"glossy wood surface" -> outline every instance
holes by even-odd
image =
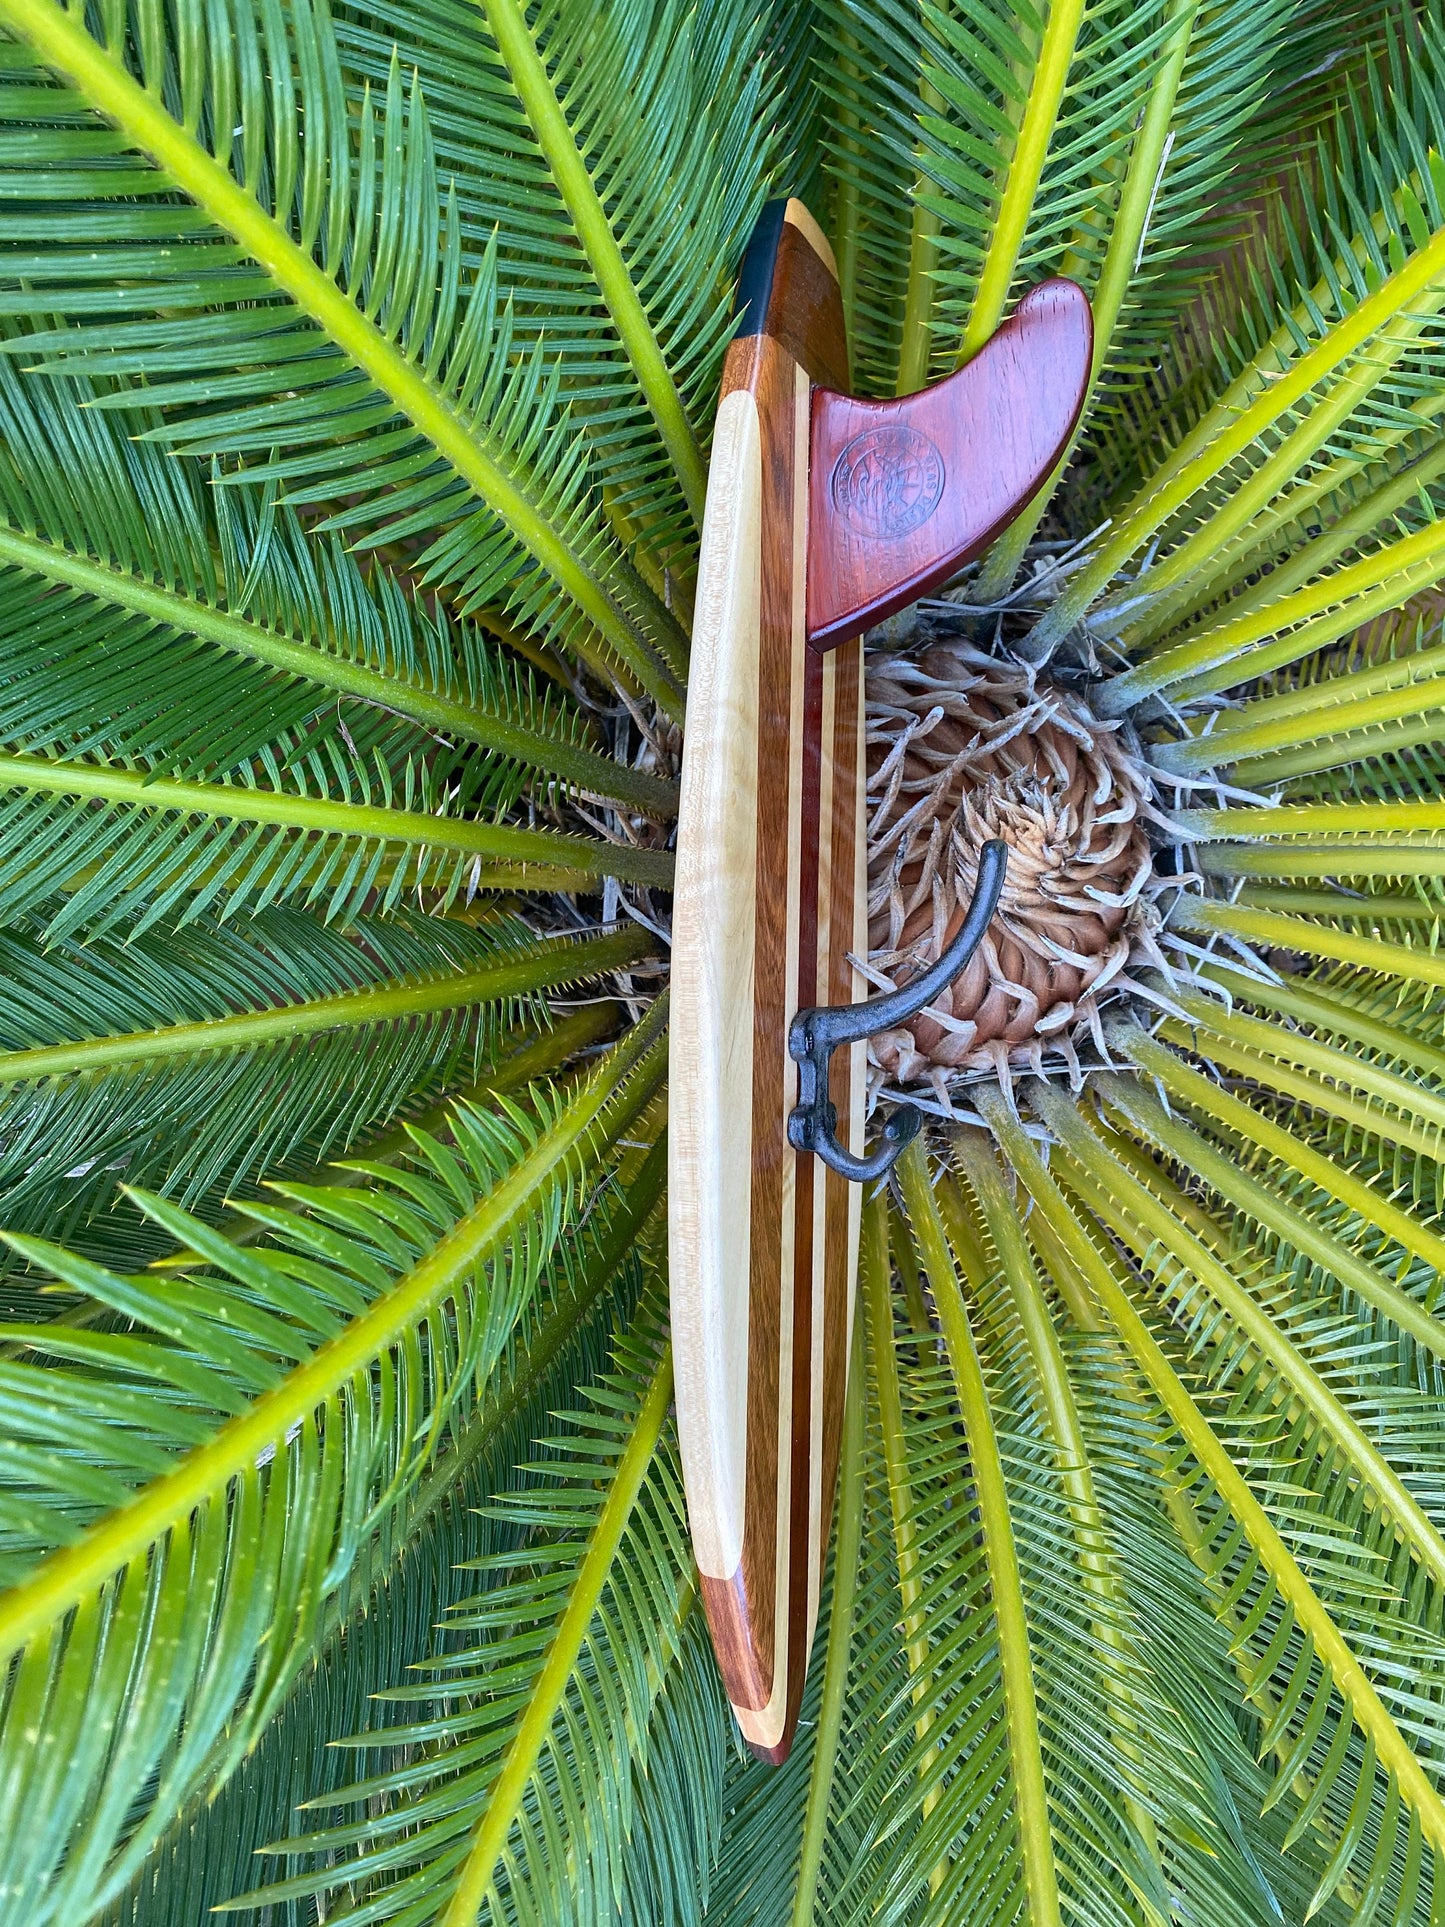
[[[1044,283],[964,371],[925,394],[879,403],[850,399],[843,318],[832,254],[807,209],[795,200],[765,208],[739,273],[738,330],[725,361],[708,488],[688,697],[673,924],[669,1158],[669,1241],[677,1413],[690,1524],[714,1649],[743,1736],[762,1759],[782,1762],[793,1741],[815,1623],[838,1470],[862,1191],[786,1141],[798,1083],[786,1036],[800,1006],[860,1001],[867,989],[847,958],[867,952],[861,630],[937,584],[998,533],[1041,484],[1067,441],[1082,402],[1092,344],[1087,301],[1071,282]],[[864,1047],[834,1053],[831,1090],[842,1143],[863,1153]]]
[[[789,1023],[801,1004],[854,1000],[865,988],[845,958],[866,945],[861,646],[854,642],[824,657],[806,644],[810,397],[818,379],[847,380],[846,351],[832,255],[806,210],[795,202],[766,211],[741,277],[742,329],[727,352],[709,485],[690,679],[674,912],[669,1202],[670,1267],[678,1416],[691,1529],[714,1646],[743,1735],[762,1758],[781,1762],[792,1743],[816,1615],[837,1470],[861,1201],[856,1188],[786,1143],[786,1118],[796,1099],[796,1069],[785,1048]],[[835,1058],[833,1091],[846,1141],[862,1150],[863,1048]]]
[[[1074,282],[1054,278],[1029,291],[1012,316],[965,367],[929,389],[897,400],[861,401],[833,386],[817,388],[813,397],[807,626],[813,645],[829,649],[930,592],[994,540],[1040,488],[1070,438],[1083,402],[1092,354],[1092,324],[1088,300]]]

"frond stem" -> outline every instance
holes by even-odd
[[[695,526],[701,529],[707,478],[705,464],[663,352],[631,278],[624,258],[518,0],[480,0],[487,21],[590,264],[604,300],[671,459]]]
[[[1086,10],[1083,0],[1051,0],[1046,21],[977,289],[955,363],[956,367],[971,359],[997,329],[1005,308],[1023,246]]]
[[[842,85],[838,115],[838,146],[844,162],[835,178],[832,212],[832,244],[837,268],[840,298],[844,317],[845,336],[851,363],[856,339],[857,284],[860,243],[860,213],[857,165],[861,151],[858,116],[854,98],[859,78],[856,37],[845,27],[839,32],[839,63]]]
[[[530,946],[528,952],[470,971],[418,981],[401,981],[276,1007],[165,1027],[0,1053],[0,1084],[68,1074],[78,1075],[125,1065],[149,1065],[212,1051],[261,1048],[338,1029],[392,1022],[472,1004],[506,999],[603,974],[635,962],[653,946],[647,933],[633,927],[587,941],[556,939]]]
[[[574,835],[435,816],[422,812],[289,794],[233,784],[208,784],[146,775],[108,765],[0,753],[0,787],[126,804],[134,808],[169,811],[325,834],[361,837],[574,871],[666,887],[672,883],[671,853],[608,844]]]
[[[1222,1051],[1243,1054],[1251,1067],[1248,1074],[1268,1084],[1288,1064],[1308,1074],[1308,1089],[1322,1093],[1320,1104],[1329,1109],[1329,1097],[1352,1087],[1398,1115],[1386,1119],[1383,1110],[1374,1113],[1376,1130],[1385,1123],[1411,1137],[1413,1124],[1421,1128],[1417,1149],[1437,1145],[1445,1128],[1445,1100],[1428,1085],[1435,1068],[1429,1046],[1420,1046],[1421,1056],[1406,1075],[1370,1058],[1368,1049],[1383,1050],[1388,1057],[1398,1056],[1402,1038],[1386,1047],[1374,1032],[1384,1027],[1339,1026],[1355,1048],[1347,1048],[1234,1010],[1226,1012],[1209,1000],[1187,992],[1180,1001],[1190,1020],[1189,1030],[1169,1018],[1158,1033],[1170,1043],[1183,1043],[1179,1031],[1192,1038],[1200,1029],[1210,1037],[1210,1056]]]
[[[1178,927],[1203,933],[1224,931],[1267,947],[1281,947],[1436,986],[1445,986],[1445,956],[1435,956],[1426,950],[1327,927],[1312,920],[1210,899],[1182,897],[1171,919]],[[1329,840],[1336,873],[1353,869],[1351,840],[1342,837]],[[1328,814],[1355,806],[1323,805],[1256,813],[1261,816]],[[1445,811],[1438,805],[1398,806],[1359,806],[1359,815],[1389,816],[1397,809],[1435,810],[1445,818]],[[1250,812],[1217,812],[1220,816],[1254,814]],[[1402,862],[1398,853],[1393,858],[1397,874]]]
[[[866,1370],[862,1332],[863,1305],[861,1294],[856,1308],[844,1416],[837,1503],[837,1531],[833,1561],[833,1589],[822,1695],[815,1734],[791,1927],[814,1927],[817,1886],[829,1822],[831,1796],[848,1682],[854,1607],[862,1532],[864,1393]]]
[[[1205,483],[1257,443],[1275,423],[1307,399],[1316,387],[1330,380],[1342,363],[1360,351],[1445,274],[1445,231],[1441,229],[1333,325],[1308,351],[1298,355],[1241,408],[1211,415],[1208,429],[1185,460],[1172,463],[1138,506],[1110,532],[1089,564],[1081,570],[1030,638],[1030,655],[1041,660],[1077,623],[1121,568]]]
[[[1322,1230],[1239,1163],[1168,1113],[1132,1080],[1104,1079],[1100,1088],[1106,1104],[1149,1142],[1167,1151],[1175,1160],[1205,1180],[1235,1214],[1254,1219],[1264,1230],[1312,1261],[1436,1355],[1445,1357],[1445,1327],[1418,1303],[1350,1251],[1341,1240]],[[1153,1055],[1173,1056],[1156,1046]]]
[[[979,1201],[1034,1368],[1043,1409],[1079,1538],[1081,1564],[1094,1581],[1107,1575],[1110,1568],[1098,1551],[1098,1508],[1085,1440],[1057,1331],[1027,1248],[1014,1200],[1008,1196],[990,1144],[979,1132],[957,1131],[953,1140],[954,1158]],[[997,1089],[979,1095],[981,1113],[997,1135],[993,1114],[1008,1109]]]
[[[673,1382],[671,1348],[665,1346],[583,1556],[545,1660],[476,1828],[456,1885],[442,1917],[441,1927],[474,1927],[527,1786],[548,1737],[659,1442],[672,1395]]]
[[[1445,647],[1429,647],[1362,670],[1245,703],[1241,709],[1217,716],[1209,737],[1215,755],[1207,768],[1247,759],[1253,762],[1268,752],[1299,742],[1302,736],[1342,735],[1438,708],[1445,699]],[[1175,770],[1181,750],[1195,763],[1204,739],[1193,739],[1187,744],[1168,744],[1168,762],[1155,750],[1154,761]],[[1262,784],[1267,781],[1257,767],[1248,773],[1251,784]]]
[[[1147,237],[1147,224],[1157,197],[1179,86],[1203,0],[1174,0],[1159,67],[1151,83],[1143,117],[1131,148],[1119,199],[1110,223],[1109,240],[1091,300],[1094,319],[1095,347],[1091,387],[1103,366],[1123,304],[1141,265],[1140,255]]]
[[[1032,1927],[1062,1927],[1025,1607],[1004,1472],[983,1374],[964,1300],[930,1184],[922,1139],[913,1139],[896,1166],[904,1202],[924,1259],[952,1368],[971,1464],[998,1637],[1020,1844]]]
[[[935,295],[934,271],[941,220],[936,210],[925,204],[924,197],[929,185],[920,168],[913,187],[909,254],[895,393],[901,397],[921,389],[927,382],[933,342],[932,318]],[[947,109],[942,96],[924,74],[920,79],[920,102],[925,111],[939,115]]]
[[[1327,1078],[1286,1062],[1280,1052],[1269,1054],[1239,1044],[1224,1036],[1214,1036],[1210,1043],[1210,1057],[1216,1064],[1358,1129],[1366,1137],[1385,1141],[1391,1147],[1415,1151],[1437,1161],[1441,1160],[1443,1129],[1422,1114],[1419,1102],[1399,1112],[1387,1111],[1372,1098],[1356,1096]],[[1159,1036],[1185,1050],[1195,1047],[1195,1032],[1171,1020],[1160,1026]],[[1344,1083],[1368,1090],[1375,1070],[1360,1059],[1363,1068],[1355,1072],[1332,1068],[1331,1075]],[[1294,1058],[1302,1054],[1290,1043],[1287,1054]],[[1386,1102],[1399,1102],[1391,1093]]]
[[[1195,697],[1235,685],[1244,675],[1259,676],[1310,654],[1379,613],[1395,607],[1445,574],[1445,535],[1434,522],[1423,529],[1274,602],[1184,638],[1107,681],[1100,689],[1096,712],[1111,717],[1125,714],[1147,696],[1167,687],[1178,687],[1179,697]],[[1181,743],[1162,745],[1157,753],[1162,767],[1180,770],[1213,766],[1221,754],[1203,754],[1204,738],[1190,738]]]
[[[1206,973],[1218,980],[1222,974],[1233,995],[1311,1026],[1315,1030],[1350,1039],[1350,1043],[1378,1053],[1386,1062],[1407,1057],[1411,1071],[1445,1085],[1445,1051],[1369,1016],[1344,997],[1317,984],[1307,987],[1297,982],[1262,982],[1220,956],[1212,959]],[[1250,1035],[1291,1050],[1298,1044],[1332,1052],[1336,1063],[1366,1064],[1359,1050],[1341,1052],[1283,1026],[1265,1025],[1234,1010],[1235,1022],[1251,1028]],[[1340,910],[1351,901],[1335,896],[1333,905]],[[1216,1015],[1221,1014],[1211,999],[1207,1007]],[[1445,1122],[1444,1103],[1439,1114]]]
[[[1278,600],[1317,577],[1418,497],[1419,491],[1445,471],[1445,440],[1387,470],[1388,478],[1281,561],[1280,550],[1289,550],[1303,525],[1313,526],[1322,517],[1321,503],[1350,499],[1343,493],[1366,468],[1389,461],[1412,436],[1437,433],[1433,395],[1405,410],[1405,419],[1377,429],[1367,443],[1311,470],[1214,554],[1200,560],[1198,569],[1171,591],[1145,599],[1142,616],[1130,620],[1120,642],[1131,654],[1165,633],[1205,603],[1228,596],[1228,612],[1237,616]]]
[[[886,1200],[879,1194],[864,1205],[860,1259],[861,1287],[892,1515],[907,1659],[918,1716],[915,1729],[920,1745],[925,1743],[930,1722],[926,1706],[929,1639],[921,1602],[923,1592],[905,1438],[890,1281],[889,1221]]]
[[[592,1004],[527,1037],[527,1042],[497,1059],[480,1079],[460,1089],[450,1091],[420,1116],[405,1121],[347,1152],[345,1161],[327,1163],[287,1182],[296,1189],[309,1183],[335,1189],[361,1185],[374,1175],[376,1166],[393,1163],[414,1147],[413,1131],[435,1136],[449,1130],[457,1104],[478,1105],[525,1087],[530,1081],[552,1071],[589,1043],[599,1040],[614,1020],[604,1004]],[[217,1227],[232,1245],[244,1248],[262,1240],[272,1226],[269,1207],[253,1199],[234,1203],[217,1219]],[[146,1267],[153,1271],[187,1269],[206,1262],[194,1249],[186,1246]]]
[[[1318,398],[1306,416],[1201,522],[1200,526],[1090,617],[1090,626],[1111,634],[1116,613],[1140,595],[1167,595],[1202,572],[1207,578],[1211,561],[1255,519],[1291,480],[1307,468],[1310,459],[1363,404],[1440,311],[1445,295],[1433,288],[1405,306],[1396,325],[1358,352],[1351,366]]]
[[[1024,1234],[1016,1201],[1007,1191],[992,1147],[981,1133],[959,1131],[954,1134],[954,1154],[982,1209],[1035,1371],[1062,1485],[1072,1518],[1084,1586],[1100,1600],[1104,1615],[1094,1623],[1095,1637],[1101,1645],[1123,1655],[1129,1649],[1118,1624],[1124,1601],[1120,1573],[1105,1541],[1091,1461],[1059,1336]],[[979,1108],[999,1144],[1009,1146],[1014,1132],[1024,1135],[999,1089],[978,1092]],[[1139,1710],[1129,1695],[1123,1695],[1118,1743],[1125,1757],[1142,1764]],[[1131,1819],[1157,1862],[1157,1838],[1153,1820],[1134,1794],[1125,1795]]]

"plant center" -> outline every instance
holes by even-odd
[[[879,988],[907,981],[934,960],[959,926],[976,884],[978,851],[992,837],[1008,845],[1008,871],[1000,906],[978,951],[949,991],[906,1026],[878,1034],[869,1045],[871,1086],[932,1084],[944,1110],[952,1110],[948,1087],[982,1074],[1007,1080],[1013,1070],[1065,1069],[1076,1087],[1083,1075],[1080,1050],[1109,1062],[1100,1015],[1111,999],[1140,990],[1130,966],[1167,965],[1159,949],[1156,894],[1178,881],[1156,876],[1149,834],[1151,780],[1125,728],[1093,717],[1080,695],[959,642],[936,644],[916,660],[877,655],[868,664],[870,976]]]

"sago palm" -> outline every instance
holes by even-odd
[[[1445,1919],[1445,953],[1445,657],[1435,585],[1445,567],[1445,5],[1427,0],[366,0],[0,0],[0,1227],[0,1922],[367,1923],[575,1922],[1378,1923]],[[672,1429],[663,1218],[670,857],[708,437],[739,256],[766,199],[803,196],[835,248],[856,369],[869,393],[908,393],[978,349],[1032,282],[1062,271],[1089,291],[1098,335],[1089,402],[1067,460],[1024,517],[940,599],[885,625],[870,655],[874,977],[926,954],[991,833],[1014,850],[998,939],[949,1005],[876,1046],[874,1092],[908,1090],[934,1121],[868,1206],[833,1556],[798,1744],[782,1769],[754,1762],[734,1737],[697,1598]]]

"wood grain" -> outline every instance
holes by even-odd
[[[679,1427],[689,1511],[706,1609],[721,1670],[744,1736],[760,1757],[781,1762],[792,1743],[816,1617],[837,1465],[860,1204],[850,1185],[786,1143],[786,1118],[796,1100],[796,1070],[785,1044],[798,1005],[864,995],[845,954],[865,942],[861,653],[856,643],[824,659],[806,645],[811,395],[818,379],[847,380],[846,351],[832,258],[808,211],[795,202],[766,211],[740,281],[740,332],[728,349],[710,482],[690,683],[674,916],[670,1206],[670,1258]],[[862,1148],[862,1049],[835,1062],[834,1092],[850,1143]],[[739,999],[751,996],[749,1048],[740,1045]],[[737,896],[750,861],[753,895],[745,913]],[[750,758],[738,756],[733,733],[751,728]],[[735,426],[757,423],[756,459]],[[721,586],[751,581],[756,567],[757,599]],[[755,564],[735,552],[753,542]]]
[[[696,1557],[704,1572],[731,1573],[740,1563],[744,1530],[748,1305],[732,1283],[748,1271],[752,1159],[749,1133],[737,1127],[752,1107],[757,820],[754,811],[736,808],[737,798],[755,795],[758,775],[757,709],[762,492],[760,428],[755,398],[745,387],[725,396],[717,414],[713,467],[731,476],[734,486],[711,496],[696,602],[696,630],[704,642],[693,659],[689,752],[683,772],[684,810],[702,830],[679,847],[676,886],[681,915],[673,932],[673,1029],[695,1045],[672,1056],[669,1146],[671,1234],[699,1297],[714,1307],[706,1345],[695,1344],[696,1326],[684,1319],[674,1349],[679,1402],[717,1417],[696,1440],[707,1461],[694,1480],[712,1496],[692,1519]]]
[[[1092,355],[1092,322],[1087,298],[1072,281],[1053,279],[1030,291],[1007,322],[963,369],[931,388],[895,401],[863,401],[829,386],[816,389],[813,399],[807,628],[814,647],[831,648],[930,592],[995,539],[1042,485],[1071,436],[1084,398]]]
[[[737,332],[726,356],[704,527],[683,766],[673,933],[669,1234],[678,1421],[690,1522],[714,1649],[742,1734],[761,1759],[782,1762],[793,1741],[816,1619],[838,1467],[859,1240],[861,1190],[786,1141],[798,1083],[786,1036],[799,1007],[861,1000],[866,988],[847,958],[866,953],[862,628],[931,587],[989,541],[1039,486],[1073,430],[1092,352],[1087,301],[1070,282],[1045,283],[961,374],[928,393],[882,404],[850,399],[842,311],[831,253],[807,210],[793,200],[764,210],[740,273]],[[830,1092],[848,1148],[863,1152],[864,1045],[833,1055]]]

